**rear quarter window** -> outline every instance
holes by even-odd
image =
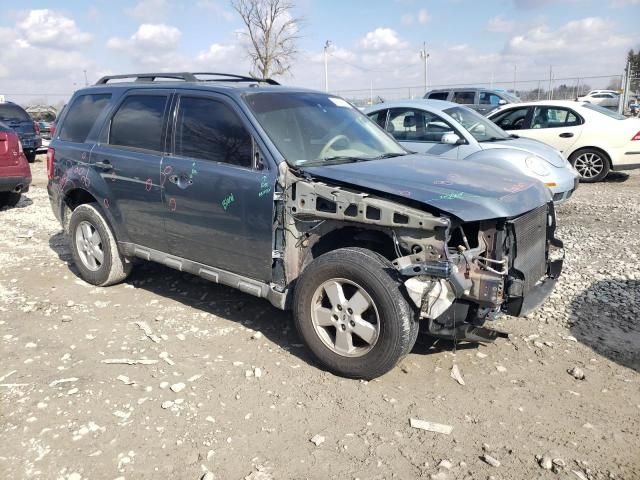
[[[110,102],[111,94],[92,94],[78,96],[70,106],[67,114],[60,128],[59,139],[65,141],[80,143],[84,143],[93,127],[97,119]]]

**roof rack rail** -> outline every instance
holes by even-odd
[[[166,80],[180,80],[188,82],[250,82],[265,83],[271,85],[279,85],[278,82],[272,79],[263,79],[252,77],[233,74],[212,72],[159,72],[155,73],[144,73],[132,74],[112,75],[104,76],[97,81],[95,85],[103,85],[112,80],[118,80],[131,79],[136,82],[150,82]],[[198,76],[202,76],[221,77],[219,78],[212,78],[206,79],[198,78]]]

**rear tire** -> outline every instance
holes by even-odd
[[[72,255],[76,266],[83,280],[91,284],[101,286],[109,286],[123,281],[129,274],[133,265],[119,252],[114,234],[106,220],[99,210],[97,203],[81,204],[72,212],[69,224],[69,231]]]
[[[9,192],[2,192],[0,195],[0,207],[6,206],[13,207],[17,205],[21,198],[21,193]]]
[[[593,183],[601,181],[608,175],[611,166],[609,157],[600,150],[588,148],[584,148],[576,151],[570,155],[569,160],[580,176],[580,181],[586,183]]]
[[[34,163],[36,158],[37,152],[35,151],[31,151],[33,152],[25,152],[25,156],[28,162],[30,163]]]
[[[402,284],[396,270],[390,262],[382,256],[363,248],[342,248],[322,255],[310,263],[298,280],[295,290],[294,303],[294,320],[300,336],[318,361],[329,370],[339,375],[354,378],[372,379],[389,371],[411,350],[417,338],[418,328],[415,311],[409,304],[402,290]]]

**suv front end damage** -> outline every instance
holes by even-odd
[[[552,201],[513,218],[465,222],[454,217],[427,212],[401,203],[395,200],[353,190],[347,186],[329,185],[317,179],[301,178],[285,166],[283,173],[284,206],[280,247],[285,253],[275,261],[285,286],[294,280],[313,256],[312,251],[328,233],[348,227],[355,227],[350,232],[375,232],[386,236],[392,246],[392,255],[387,255],[399,274],[427,332],[440,337],[474,341],[490,341],[500,334],[480,327],[485,321],[494,319],[501,313],[522,317],[541,304],[551,292],[562,269],[562,242],[555,238],[555,213]],[[360,238],[367,238],[364,233],[357,233]]]
[[[430,259],[420,255],[408,255],[397,259],[393,262],[402,275],[410,277],[405,283],[409,295],[420,312],[420,317],[428,321],[428,332],[441,337],[475,340],[491,340],[495,333],[479,328],[486,320],[493,320],[501,313],[517,316],[524,316],[539,306],[551,293],[562,270],[563,258],[562,242],[555,237],[555,214],[552,202],[514,218],[478,222],[453,226],[449,233],[446,259]],[[473,232],[474,236],[468,235],[467,231]]]

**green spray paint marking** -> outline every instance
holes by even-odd
[[[267,176],[265,175],[266,176],[262,176],[260,187],[260,191],[258,195],[260,197],[262,197],[270,192],[271,192],[271,187],[269,186]]]
[[[462,198],[465,194],[464,192],[453,192],[446,194],[440,195],[440,199],[445,200],[451,200],[458,199]]]
[[[196,168],[196,161],[192,162],[192,166],[190,176],[190,178],[194,178],[192,177],[198,174],[198,172]]]
[[[235,199],[233,193],[231,193],[224,199],[223,199],[221,203],[224,210],[226,211],[231,204],[235,202]]]

